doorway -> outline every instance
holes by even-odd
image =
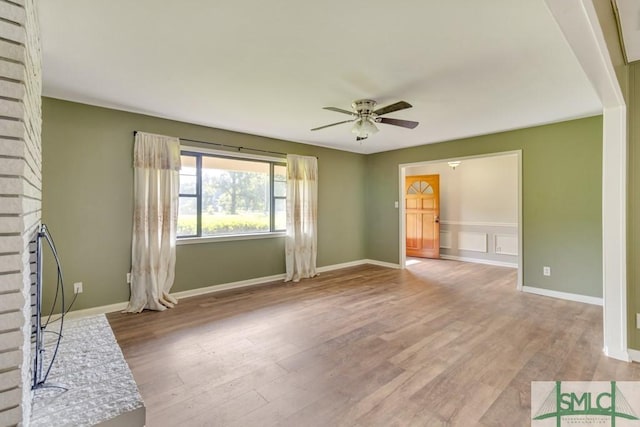
[[[412,251],[417,244],[413,238],[417,220],[411,216],[412,209],[405,199],[407,188],[407,179],[413,175],[439,175],[439,215],[437,223],[440,258],[512,267],[517,269],[517,289],[521,291],[523,283],[522,206],[522,161],[521,150],[483,155],[435,160],[403,164],[399,164],[399,222],[400,268],[406,268],[408,257],[411,264],[413,256],[422,257]],[[501,210],[500,206],[481,196],[483,189],[492,188],[494,193],[504,195],[506,186],[509,186],[511,195],[508,218],[500,218],[500,214],[506,214],[507,210]],[[502,169],[498,163],[502,161],[509,161],[510,178],[506,181],[502,176],[498,186],[482,181],[497,178],[492,176]],[[469,210],[467,204],[473,200],[476,206],[489,213],[498,213],[497,217],[489,216],[492,219],[472,218],[477,212],[473,209]],[[472,164],[477,174],[471,182],[467,179],[472,170]]]

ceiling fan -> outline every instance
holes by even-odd
[[[374,124],[381,123],[412,129],[416,127],[419,123],[414,121],[403,120],[383,117],[380,116],[393,112],[413,107],[412,105],[404,101],[400,101],[396,103],[374,110],[377,101],[367,99],[353,101],[351,111],[334,107],[323,107],[323,109],[348,114],[354,118],[311,129],[311,131],[314,131],[346,123],[354,122],[352,129],[352,133],[356,135],[356,140],[360,141],[379,131]]]

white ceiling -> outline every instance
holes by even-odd
[[[404,1],[354,0],[293,1],[287,0],[184,1],[130,0],[91,1],[81,0],[41,0],[39,4],[43,46],[44,95],[230,130],[364,153],[371,153],[600,114],[602,105],[543,0],[408,0]],[[308,129],[350,118],[337,112],[322,110],[325,105],[348,109],[353,99],[374,98],[380,107],[403,99],[415,107],[386,116],[421,122],[414,130],[379,124],[380,132],[361,143],[355,141],[348,124],[313,132]]]

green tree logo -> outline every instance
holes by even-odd
[[[540,420],[552,418],[556,418],[556,426],[561,427],[561,423],[562,417],[577,416],[597,416],[610,418],[610,426],[615,427],[617,418],[621,418],[629,420],[639,420],[629,403],[616,385],[615,381],[610,381],[610,390],[598,393],[590,392],[577,393],[575,392],[562,392],[561,387],[561,381],[556,381],[554,386],[541,406],[533,417],[533,420]]]

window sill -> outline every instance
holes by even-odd
[[[243,240],[251,240],[273,238],[284,237],[287,232],[270,232],[268,233],[260,233],[248,234],[234,235],[216,236],[198,237],[178,238],[176,244],[178,246],[190,244],[195,244],[219,242]]]

